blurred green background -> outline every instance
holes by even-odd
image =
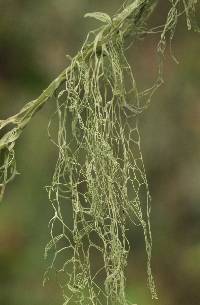
[[[144,248],[142,233],[134,228],[128,233],[133,250],[130,254],[129,265],[127,272],[128,279],[127,288],[129,299],[139,305],[200,305],[200,141],[200,42],[198,34],[187,31],[184,19],[178,26],[173,46],[176,56],[180,62],[177,66],[167,54],[165,61],[165,83],[156,94],[150,107],[141,117],[142,148],[152,197],[152,228],[154,245],[153,250],[153,268],[159,295],[159,301],[152,301],[146,285],[146,272]],[[53,99],[32,121],[17,144],[17,153],[18,169],[21,174],[8,187],[3,201],[0,207],[0,305],[62,305],[62,296],[55,282],[51,281],[43,288],[42,283],[43,275],[47,266],[43,258],[44,248],[49,239],[48,222],[52,214],[44,186],[50,183],[56,159],[56,150],[48,140],[47,133],[47,124],[54,107]],[[123,2],[119,0],[34,0],[0,0],[0,120],[15,113],[28,101],[38,96],[43,89],[60,73],[67,64],[66,54],[75,55],[89,30],[99,24],[95,21],[82,18],[87,11],[103,11],[113,14]],[[156,75],[156,54],[155,50],[158,37],[151,36],[143,41],[138,41],[128,52],[128,57],[141,88],[152,83]],[[163,23],[168,7],[168,1],[162,0],[156,14],[152,18],[152,22],[159,24]]]

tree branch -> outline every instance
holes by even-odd
[[[0,120],[0,131],[6,126],[10,124],[15,125],[12,129],[5,134],[3,136],[0,140],[0,150],[7,146],[10,143],[17,140],[22,131],[26,126],[34,115],[45,105],[48,99],[52,97],[57,88],[65,81],[66,77],[66,73],[69,73],[71,67],[67,67],[55,80],[53,80],[50,84],[42,93],[38,98],[28,103],[15,115],[8,118],[4,120]],[[123,26],[128,19],[132,18],[132,23],[134,27],[134,20],[137,27],[141,21],[145,22],[154,7],[155,1],[137,0],[131,4],[124,9],[120,14],[113,18],[113,23],[112,25],[108,25],[105,33],[110,31],[114,27],[116,31]],[[85,49],[83,57],[87,56],[89,58],[92,52],[92,47],[89,43]],[[130,29],[125,28],[123,35],[127,38],[130,33]],[[107,39],[106,34],[102,39],[102,44]],[[143,19],[145,15],[145,20]]]
[[[14,153],[14,147],[16,142],[21,135],[23,130],[28,124],[33,117],[47,102],[66,79],[66,75],[70,72],[72,66],[69,66],[54,80],[50,84],[42,93],[38,98],[28,103],[15,115],[4,120],[0,120],[0,131],[3,135],[0,139],[0,200],[3,195],[6,184],[14,177],[16,173]],[[142,24],[145,23],[149,16],[152,12],[157,0],[135,0],[118,14],[111,19],[108,15],[109,22],[99,28],[95,32],[97,36],[101,31],[102,36],[97,45],[96,52],[100,49],[101,50],[102,45],[109,41],[109,39],[120,34],[125,39],[133,33],[137,31]],[[77,61],[86,60],[90,60],[94,51],[95,37],[93,42],[87,42],[78,54],[74,57]],[[5,127],[9,128],[4,130]]]

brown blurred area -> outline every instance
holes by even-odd
[[[154,246],[153,251],[153,268],[160,300],[152,301],[146,283],[145,253],[142,232],[134,227],[128,232],[132,250],[129,260],[127,287],[128,298],[137,305],[200,305],[200,148],[200,35],[187,30],[185,22],[182,18],[177,29],[173,44],[174,53],[179,61],[178,66],[167,53],[165,60],[165,83],[154,96],[150,107],[142,115],[140,121],[143,153],[152,199],[152,230]],[[0,305],[51,305],[62,304],[62,297],[56,282],[50,281],[43,289],[42,282],[47,263],[43,258],[44,248],[49,239],[48,222],[51,216],[51,209],[44,186],[50,183],[56,160],[56,151],[47,138],[47,124],[54,107],[52,99],[32,121],[17,144],[17,158],[19,175],[8,187],[0,209]],[[38,96],[43,89],[68,65],[66,54],[74,55],[79,49],[88,31],[99,25],[94,20],[82,18],[86,12],[103,11],[112,14],[119,8],[123,1],[117,0],[47,0],[0,0],[0,120],[17,112],[25,103]],[[158,36],[150,36],[145,39],[137,42],[128,50],[127,54],[140,88],[151,85],[156,76],[157,59],[155,50]],[[160,1],[159,9],[152,17],[151,23],[160,24],[164,23],[169,1]]]

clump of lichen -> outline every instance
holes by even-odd
[[[164,26],[148,29],[145,24],[148,17],[152,12],[156,1],[136,0],[123,7],[123,10],[112,18],[103,13],[90,13],[85,16],[95,18],[104,24],[95,31],[89,33],[79,53],[72,59],[68,68],[64,70],[37,99],[29,103],[16,115],[6,120],[0,122],[0,131],[10,124],[14,126],[1,137],[0,142],[1,163],[0,168],[0,185],[3,193],[6,184],[13,178],[16,173],[14,154],[14,146],[23,129],[27,125],[34,114],[44,105],[48,98],[55,94],[57,108],[52,120],[56,119],[58,123],[58,130],[56,140],[51,134],[51,121],[49,125],[49,135],[51,139],[58,148],[58,158],[52,181],[52,185],[47,187],[50,201],[54,210],[54,214],[50,221],[51,240],[47,246],[45,252],[45,258],[51,249],[54,249],[53,260],[46,274],[46,280],[50,270],[55,269],[63,293],[65,304],[84,304],[91,305],[104,304],[123,305],[128,304],[125,293],[126,279],[125,271],[130,247],[127,237],[128,223],[132,222],[143,229],[147,255],[147,264],[148,284],[153,299],[157,297],[154,281],[151,270],[151,262],[152,240],[150,226],[150,196],[140,144],[140,136],[138,126],[139,115],[149,105],[152,95],[162,82],[162,64],[167,42],[172,41],[179,15],[186,14],[188,29],[197,28],[193,21],[196,0],[171,1],[171,7]],[[125,41],[129,36],[133,41],[138,37],[145,34],[161,34],[158,46],[158,52],[160,56],[160,62],[158,70],[158,77],[152,87],[142,92],[138,91],[135,79],[124,53],[126,46]],[[70,210],[72,206],[72,216],[73,220],[71,224],[66,223],[65,212]],[[93,262],[97,257],[99,262]]]
[[[128,228],[127,219],[142,227],[144,234],[147,256],[147,262],[148,284],[153,298],[157,298],[154,281],[151,270],[151,256],[152,242],[149,217],[150,213],[150,195],[140,145],[140,137],[138,127],[138,121],[139,115],[148,105],[154,92],[162,82],[162,60],[160,61],[158,78],[151,88],[141,93],[138,92],[133,74],[124,54],[126,34],[138,36],[140,31],[144,31],[144,25],[141,21],[135,28],[130,27],[141,11],[144,1],[140,1],[134,10],[134,14],[130,14],[131,7],[127,7],[123,13],[111,19],[108,15],[101,13],[88,14],[87,16],[96,18],[106,24],[95,32],[89,34],[81,50],[71,63],[70,71],[66,76],[65,88],[59,92],[57,100],[57,111],[59,122],[57,145],[59,150],[59,156],[53,179],[52,186],[48,188],[49,194],[55,213],[50,222],[53,241],[56,249],[54,259],[58,253],[67,252],[64,256],[68,258],[57,272],[65,273],[67,279],[62,287],[65,300],[65,304],[102,304],[127,304],[125,289],[126,278],[125,272],[129,250],[129,243],[126,236]],[[178,17],[177,4],[172,3],[172,7],[168,15],[158,46],[158,51],[162,58],[164,54],[167,36],[172,39]],[[64,221],[62,215],[62,206],[67,203],[64,199],[70,199],[73,207],[73,226],[69,227]],[[95,255],[102,258],[99,269],[93,270],[91,263]],[[63,233],[54,239],[54,229],[57,223],[62,224]],[[70,122],[72,136],[69,140],[69,129],[68,122]],[[104,285],[100,287],[99,278],[103,281]],[[56,248],[58,242],[64,246]],[[95,33],[95,39],[91,38]],[[146,95],[145,104],[143,99]]]

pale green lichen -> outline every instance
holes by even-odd
[[[148,284],[153,299],[157,297],[154,281],[151,270],[151,262],[152,240],[150,226],[150,195],[141,151],[138,124],[139,114],[149,105],[152,95],[162,82],[162,60],[165,52],[167,39],[172,40],[179,15],[186,14],[188,29],[192,28],[196,1],[171,1],[171,7],[164,26],[147,30],[145,24],[155,5],[156,1],[136,0],[124,6],[123,10],[112,18],[104,13],[90,13],[85,16],[95,18],[104,24],[95,31],[89,33],[80,51],[71,61],[70,65],[42,94],[39,98],[29,103],[16,115],[6,120],[0,121],[0,131],[7,126],[13,126],[10,130],[4,134],[0,140],[1,165],[0,170],[0,181],[3,193],[5,186],[16,174],[16,169],[14,155],[14,146],[23,129],[29,122],[32,117],[46,102],[49,97],[56,93],[57,107],[56,114],[52,117],[58,121],[58,130],[56,139],[51,138],[51,121],[49,125],[49,135],[54,144],[58,147],[58,158],[51,186],[47,187],[50,201],[54,210],[54,214],[50,222],[51,241],[47,245],[45,252],[45,257],[54,249],[53,260],[45,275],[46,281],[50,270],[55,269],[63,292],[64,304],[85,304],[90,305],[105,304],[122,305],[129,304],[125,293],[126,279],[125,272],[130,246],[127,236],[130,221],[139,226],[143,229],[147,255],[147,264]],[[158,77],[152,87],[142,92],[138,91],[133,73],[124,54],[126,38],[130,36],[132,40],[145,33],[162,33],[158,46],[158,51],[160,58]],[[64,211],[69,208],[68,204],[72,205],[72,213],[73,221],[71,225],[66,223]],[[94,260],[97,256],[98,262],[94,266]]]

